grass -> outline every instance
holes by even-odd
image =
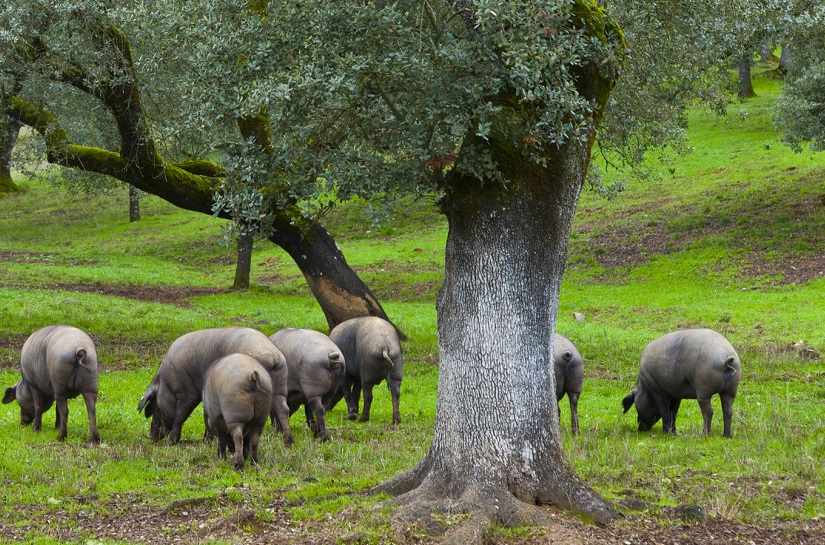
[[[172,448],[147,440],[148,422],[134,409],[167,347],[177,336],[198,328],[245,324],[270,334],[284,325],[326,330],[325,320],[294,264],[282,250],[264,241],[255,247],[251,291],[231,292],[234,252],[221,244],[221,220],[181,211],[151,196],[142,200],[143,220],[130,225],[125,194],[72,197],[39,181],[19,182],[25,192],[0,201],[0,383],[10,385],[17,381],[19,349],[28,334],[45,323],[71,323],[85,329],[98,344],[102,373],[98,414],[103,446],[87,449],[88,429],[81,400],[70,401],[69,438],[58,445],[50,411],[40,435],[20,426],[16,405],[0,405],[0,444],[6,500],[0,509],[5,531],[35,543],[78,542],[99,539],[83,517],[131,517],[160,511],[179,499],[205,498],[198,516],[172,518],[162,524],[169,539],[190,535],[203,520],[214,521],[245,509],[275,520],[287,513],[291,530],[307,536],[333,527],[332,539],[378,542],[388,537],[388,512],[373,509],[381,499],[356,493],[411,467],[423,457],[431,439],[438,376],[435,299],[442,275],[446,226],[429,200],[399,202],[376,221],[367,203],[355,201],[338,207],[322,219],[352,265],[378,295],[389,314],[407,334],[401,427],[393,430],[387,388],[377,388],[372,422],[361,426],[347,420],[340,406],[328,416],[334,439],[322,445],[313,440],[299,413],[291,418],[297,445],[287,450],[269,427],[262,442],[262,463],[239,474],[215,456],[216,447],[199,442],[203,429],[199,409],[185,425],[182,445]],[[825,513],[822,434],[825,430],[825,365],[816,353],[825,353],[824,223],[825,157],[808,152],[796,154],[781,145],[769,119],[777,82],[758,76],[756,97],[721,117],[696,109],[689,114],[692,155],[652,164],[661,176],[632,184],[620,198],[609,202],[589,193],[582,196],[571,241],[557,329],[575,341],[586,361],[586,383],[579,407],[582,432],[576,439],[569,434],[569,410],[562,400],[563,442],[578,475],[609,499],[638,498],[653,515],[683,503],[702,505],[710,517],[756,524],[813,520]],[[713,435],[704,438],[697,403],[684,401],[674,436],[636,432],[634,412],[622,415],[620,401],[634,384],[639,355],[646,343],[675,328],[700,326],[718,329],[730,339],[743,360],[744,375],[734,407],[733,440],[721,438],[721,409],[716,399]],[[521,532],[503,532],[516,541]]]

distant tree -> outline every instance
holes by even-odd
[[[140,190],[133,185],[129,185],[129,216],[130,222],[135,222],[141,220],[140,207]]]
[[[751,73],[751,69],[753,62],[753,51],[747,48],[744,53],[740,55],[738,63],[738,96],[740,100],[742,100],[755,97],[756,95],[753,85]]]
[[[17,140],[21,124],[18,120],[12,118],[0,111],[0,196],[19,191],[19,187],[15,183],[12,178],[11,167],[12,153]]]
[[[825,38],[825,7],[816,2],[815,5],[806,4],[792,14],[788,41],[793,52],[793,61],[787,69],[784,86],[777,105],[777,123],[781,127],[784,141],[797,150],[801,150],[804,143],[808,143],[812,150],[825,150],[825,110],[822,106],[825,101],[825,49],[820,46]]]

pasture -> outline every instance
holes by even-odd
[[[19,180],[24,192],[0,200],[0,381],[5,389],[19,379],[19,350],[29,333],[48,323],[67,323],[84,329],[96,342],[100,361],[99,448],[88,447],[89,432],[82,400],[71,400],[67,442],[58,444],[50,410],[39,435],[20,425],[17,405],[0,405],[0,450],[4,495],[0,518],[0,541],[40,543],[416,543],[424,537],[418,528],[394,534],[385,498],[362,494],[366,489],[412,467],[426,453],[432,433],[438,371],[435,300],[442,273],[446,226],[430,200],[401,200],[379,209],[360,201],[342,204],[322,218],[347,258],[407,336],[400,426],[392,428],[389,392],[378,386],[370,423],[349,422],[342,402],[327,416],[333,440],[315,442],[299,411],[290,420],[297,444],[288,449],[268,425],[260,447],[261,463],[238,473],[216,456],[216,444],[202,444],[203,422],[198,408],[184,426],[182,444],[171,447],[147,439],[149,423],[135,408],[170,342],[194,329],[232,325],[255,327],[268,335],[285,326],[328,330],[324,318],[290,257],[269,242],[256,242],[250,291],[231,291],[235,251],[222,243],[221,220],[179,210],[149,195],[142,198],[142,220],[129,224],[126,190],[104,195],[71,195],[41,179]],[[570,436],[566,399],[561,402],[564,447],[577,474],[626,514],[609,529],[597,528],[557,511],[560,531],[584,543],[825,543],[825,358],[825,155],[793,152],[780,143],[769,116],[778,83],[762,76],[756,80],[758,97],[731,108],[723,118],[699,109],[689,112],[691,154],[684,157],[650,157],[657,177],[632,183],[618,199],[607,201],[590,192],[582,195],[570,247],[556,330],[574,340],[585,360],[585,386],[579,404],[581,435]],[[694,400],[683,402],[674,436],[636,431],[635,411],[622,415],[621,400],[633,386],[641,349],[661,334],[684,327],[710,327],[726,335],[741,356],[744,374],[734,406],[733,439],[722,439],[719,398],[711,436],[703,437],[701,415]],[[519,543],[552,535],[554,529],[494,530],[489,543]]]

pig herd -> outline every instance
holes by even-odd
[[[151,420],[150,438],[155,441],[166,438],[170,445],[180,441],[182,426],[199,403],[203,403],[205,440],[217,438],[219,457],[230,451],[235,469],[242,469],[246,459],[257,462],[258,443],[267,419],[280,431],[287,446],[294,442],[288,418],[303,405],[309,430],[321,441],[330,438],[325,416],[343,397],[351,420],[358,418],[361,393],[364,401],[359,422],[369,421],[374,387],[386,379],[392,402],[392,424],[401,423],[399,404],[403,363],[398,334],[389,322],[372,316],[347,320],[332,329],[329,336],[314,330],[285,328],[269,337],[253,328],[232,327],[201,330],[183,335],[172,343],[137,406]],[[709,434],[712,414],[711,397],[719,393],[723,410],[725,438],[731,436],[732,405],[741,375],[741,364],[735,350],[723,335],[708,329],[689,329],[672,332],[649,343],[642,353],[637,383],[622,401],[625,413],[635,404],[639,431],[649,430],[661,418],[664,432],[675,432],[675,420],[682,399],[697,399],[703,416],[705,434]],[[72,326],[49,325],[31,334],[21,350],[21,379],[5,391],[2,403],[19,402],[22,423],[41,429],[42,414],[55,404],[59,441],[67,437],[68,399],[82,395],[87,409],[92,443],[101,441],[96,424],[96,403],[98,392],[98,362],[94,344],[87,334]],[[566,336],[554,335],[554,369],[557,403],[567,394],[570,405],[572,434],[579,433],[577,405],[584,379],[584,362],[577,348]]]

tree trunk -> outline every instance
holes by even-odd
[[[233,286],[236,289],[248,289],[250,285],[251,260],[254,241],[254,235],[252,232],[244,231],[238,236],[237,249],[238,254],[235,275]]]
[[[512,150],[507,189],[462,179],[450,184],[463,192],[448,194],[443,208],[450,225],[446,247],[445,278],[438,298],[438,330],[440,353],[440,367],[434,439],[426,457],[415,469],[378,487],[391,494],[404,494],[396,500],[402,505],[401,519],[420,517],[422,508],[482,512],[488,519],[503,525],[534,524],[545,516],[534,505],[549,503],[585,514],[598,522],[608,522],[615,513],[574,475],[562,447],[557,408],[554,401],[553,338],[567,246],[575,208],[589,160],[590,143],[567,143],[545,169],[522,159],[519,150]]]
[[[310,289],[323,311],[330,329],[348,319],[363,316],[377,316],[390,321],[376,297],[347,263],[343,254],[332,237],[321,224],[306,221],[302,222],[282,215],[277,223],[275,233],[268,238],[287,252],[299,267]],[[400,338],[406,341],[406,336],[399,331]]]
[[[11,176],[11,162],[12,152],[17,140],[21,125],[18,121],[7,116],[4,112],[0,112],[0,115],[5,122],[0,123],[0,195],[19,191],[19,187],[14,182]]]
[[[753,87],[751,73],[751,66],[753,58],[753,51],[748,51],[747,53],[743,54],[739,61],[738,69],[739,75],[739,88],[738,95],[741,100],[757,96]]]
[[[140,209],[140,190],[136,187],[130,184],[129,187],[129,216],[130,222],[135,222],[141,220]]]
[[[777,68],[780,73],[785,74],[789,71],[791,64],[792,60],[792,54],[790,46],[786,43],[782,48],[779,63]]]

